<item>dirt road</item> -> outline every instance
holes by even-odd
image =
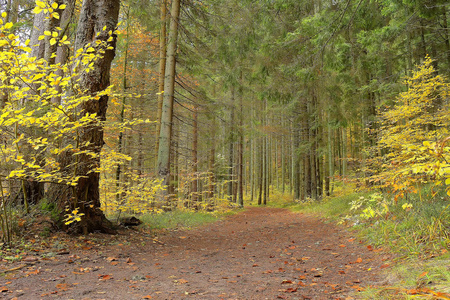
[[[386,263],[386,254],[361,243],[342,228],[322,222],[316,218],[282,209],[266,208],[251,208],[220,221],[191,230],[168,232],[156,239],[142,233],[130,230],[117,236],[94,235],[87,238],[74,238],[67,247],[54,253],[33,253],[13,264],[2,262],[0,272],[18,267],[0,278],[0,298],[11,299],[116,299],[307,299],[357,299],[359,291],[364,287],[381,281],[380,274]]]

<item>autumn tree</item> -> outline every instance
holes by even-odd
[[[76,87],[95,98],[79,104],[80,117],[96,115],[95,120],[80,129],[78,142],[81,146],[81,153],[75,156],[68,151],[61,156],[61,162],[68,172],[74,172],[79,178],[75,187],[66,189],[60,193],[57,188],[52,195],[54,199],[73,210],[84,214],[79,224],[85,234],[96,230],[109,231],[108,227],[109,223],[100,208],[99,181],[98,169],[100,164],[100,152],[104,144],[102,123],[105,121],[109,95],[98,94],[110,85],[110,71],[111,63],[115,55],[115,49],[116,37],[114,33],[118,20],[120,4],[119,0],[108,0],[100,1],[84,0],[81,8],[76,36],[75,47],[76,51],[95,51],[101,49],[101,45],[107,45],[103,52],[101,57],[93,62],[92,68],[82,71],[78,79],[78,83]]]
[[[433,152],[439,150],[439,144],[449,136],[448,125],[450,121],[448,115],[448,100],[450,86],[442,75],[437,74],[433,66],[433,60],[427,56],[424,62],[413,71],[412,75],[407,77],[404,82],[408,90],[399,95],[392,107],[385,107],[381,113],[382,123],[378,144],[379,152],[385,154],[375,161],[380,172],[371,178],[382,186],[392,189],[397,194],[396,198],[410,192],[416,191],[417,184],[423,184],[432,179],[441,180],[444,174],[436,173],[436,168],[443,170],[436,158],[428,154],[430,145],[433,141],[437,145]],[[434,178],[428,177],[434,174]]]

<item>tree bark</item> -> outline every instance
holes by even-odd
[[[199,185],[198,178],[198,116],[197,107],[194,107],[193,118],[193,130],[192,135],[193,133],[192,146],[192,173],[193,179],[191,185],[191,198],[193,202],[194,202],[198,201],[199,197],[198,196],[198,183]],[[197,207],[197,203],[193,203],[193,207]]]
[[[158,104],[157,117],[156,130],[155,134],[156,136],[156,140],[155,147],[156,157],[158,156],[159,146],[159,140],[161,128],[162,106],[163,108],[164,90],[165,75],[166,65],[166,56],[167,52],[166,45],[166,37],[167,33],[166,30],[167,0],[161,0],[160,9],[160,20],[161,24],[159,41],[160,43],[159,52],[160,50],[160,65],[158,95]]]
[[[99,154],[104,143],[103,136],[103,128],[101,122],[105,121],[108,102],[108,95],[85,101],[79,106],[81,117],[87,114],[96,114],[99,120],[81,129],[79,137],[81,151],[98,154],[94,156],[81,153],[74,158],[69,151],[62,155],[60,161],[61,165],[77,176],[81,176],[75,187],[58,192],[53,192],[52,196],[59,201],[60,206],[76,209],[84,215],[75,227],[75,231],[85,233],[97,231],[111,233],[115,232],[110,228],[111,224],[100,209],[99,180],[99,173],[94,170],[100,166]],[[84,0],[81,9],[76,36],[75,49],[79,49],[92,42],[99,40],[106,42],[109,38],[108,31],[115,31],[118,19],[120,4],[120,0]],[[88,73],[84,72],[79,75],[80,86],[93,96],[107,88],[110,84],[110,73],[111,63],[115,55],[116,36],[112,35],[113,39],[107,43],[114,49],[105,50],[103,57],[95,61],[93,69]],[[74,170],[70,166],[75,163]]]
[[[169,186],[170,182],[170,150],[172,135],[171,136],[173,113],[174,97],[176,68],[176,58],[178,34],[178,26],[180,10],[180,0],[173,0],[172,4],[170,26],[167,49],[167,59],[165,71],[164,90],[161,118],[161,126],[159,138],[158,156],[157,167],[158,175],[163,181],[164,185]],[[165,191],[164,196],[168,196],[168,191]]]

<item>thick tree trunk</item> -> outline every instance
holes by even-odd
[[[53,192],[53,197],[58,200],[62,207],[68,206],[71,210],[76,209],[84,215],[76,228],[85,234],[93,231],[114,232],[110,228],[110,223],[100,209],[99,180],[99,173],[94,170],[100,166],[99,154],[104,143],[101,122],[105,121],[108,102],[108,96],[104,95],[96,99],[88,100],[80,105],[81,117],[87,114],[96,114],[99,120],[83,128],[80,133],[79,138],[81,150],[96,154],[96,156],[81,154],[74,157],[69,151],[62,156],[60,162],[67,170],[80,177],[75,187],[69,188],[62,192]],[[83,48],[86,44],[100,40],[106,42],[109,38],[108,31],[114,31],[117,24],[120,5],[120,0],[84,0],[81,9],[76,37],[75,49]],[[81,87],[93,96],[107,88],[110,84],[110,71],[111,63],[115,55],[115,44],[116,38],[113,34],[113,41],[109,41],[108,45],[114,48],[104,52],[103,57],[95,61],[93,69],[88,73],[82,73],[79,78]],[[74,163],[75,170],[71,170]],[[53,190],[61,190],[57,188]]]

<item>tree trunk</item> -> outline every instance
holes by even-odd
[[[229,160],[229,166],[228,164],[229,172],[228,195],[229,201],[234,202],[236,202],[236,199],[232,196],[234,196],[233,186],[234,188],[234,145],[235,137],[234,128],[235,116],[234,93],[234,89],[232,88],[231,102],[230,113],[230,122],[229,145],[229,154],[228,152]]]
[[[100,209],[99,180],[99,173],[94,170],[100,166],[99,154],[104,143],[101,122],[105,121],[108,102],[108,96],[104,95],[96,99],[89,100],[80,104],[81,117],[87,114],[96,114],[99,122],[94,122],[81,130],[79,137],[81,150],[96,154],[95,156],[80,154],[75,157],[69,151],[60,157],[61,165],[71,169],[71,165],[75,164],[75,170],[69,171],[80,177],[76,186],[61,192],[54,192],[53,197],[58,200],[62,207],[68,206],[72,210],[76,209],[84,215],[76,228],[85,234],[89,232],[99,231],[111,233],[110,223]],[[109,38],[108,31],[114,31],[117,24],[120,5],[120,0],[84,0],[81,9],[76,37],[75,49],[83,48],[86,44],[100,40],[106,42]],[[93,96],[110,85],[110,73],[111,63],[115,55],[116,36],[113,34],[113,40],[107,43],[114,49],[105,50],[103,57],[95,61],[93,69],[88,73],[84,72],[79,77],[80,86]]]
[[[156,137],[156,141],[155,146],[156,157],[158,156],[159,146],[159,141],[161,126],[162,109],[164,96],[165,69],[166,69],[166,36],[166,26],[167,4],[167,0],[161,0],[160,9],[161,10],[160,15],[161,28],[159,40],[160,38],[160,45],[159,49],[160,53],[160,65],[158,95],[158,104],[156,129],[155,133]]]
[[[191,185],[191,198],[193,202],[198,201],[198,116],[197,107],[194,107],[193,118],[193,130],[192,135],[193,133],[192,142],[192,173],[193,179]],[[198,205],[194,203],[195,208]]]
[[[243,145],[244,141],[243,122],[243,97],[242,90],[240,87],[239,94],[239,127],[240,125],[239,132],[238,155],[238,203],[240,207],[243,207],[244,203],[243,194],[243,186],[244,182],[243,177],[244,179],[243,168]],[[242,70],[241,72],[241,82],[242,80]]]
[[[165,71],[164,90],[161,118],[161,126],[159,138],[157,169],[158,176],[163,180],[163,184],[169,187],[170,183],[170,150],[171,148],[173,111],[174,101],[175,82],[176,72],[176,58],[178,34],[178,26],[180,10],[180,0],[173,0],[172,3],[170,27],[167,50],[167,59]],[[166,190],[165,195],[166,197],[168,194],[168,190]]]

